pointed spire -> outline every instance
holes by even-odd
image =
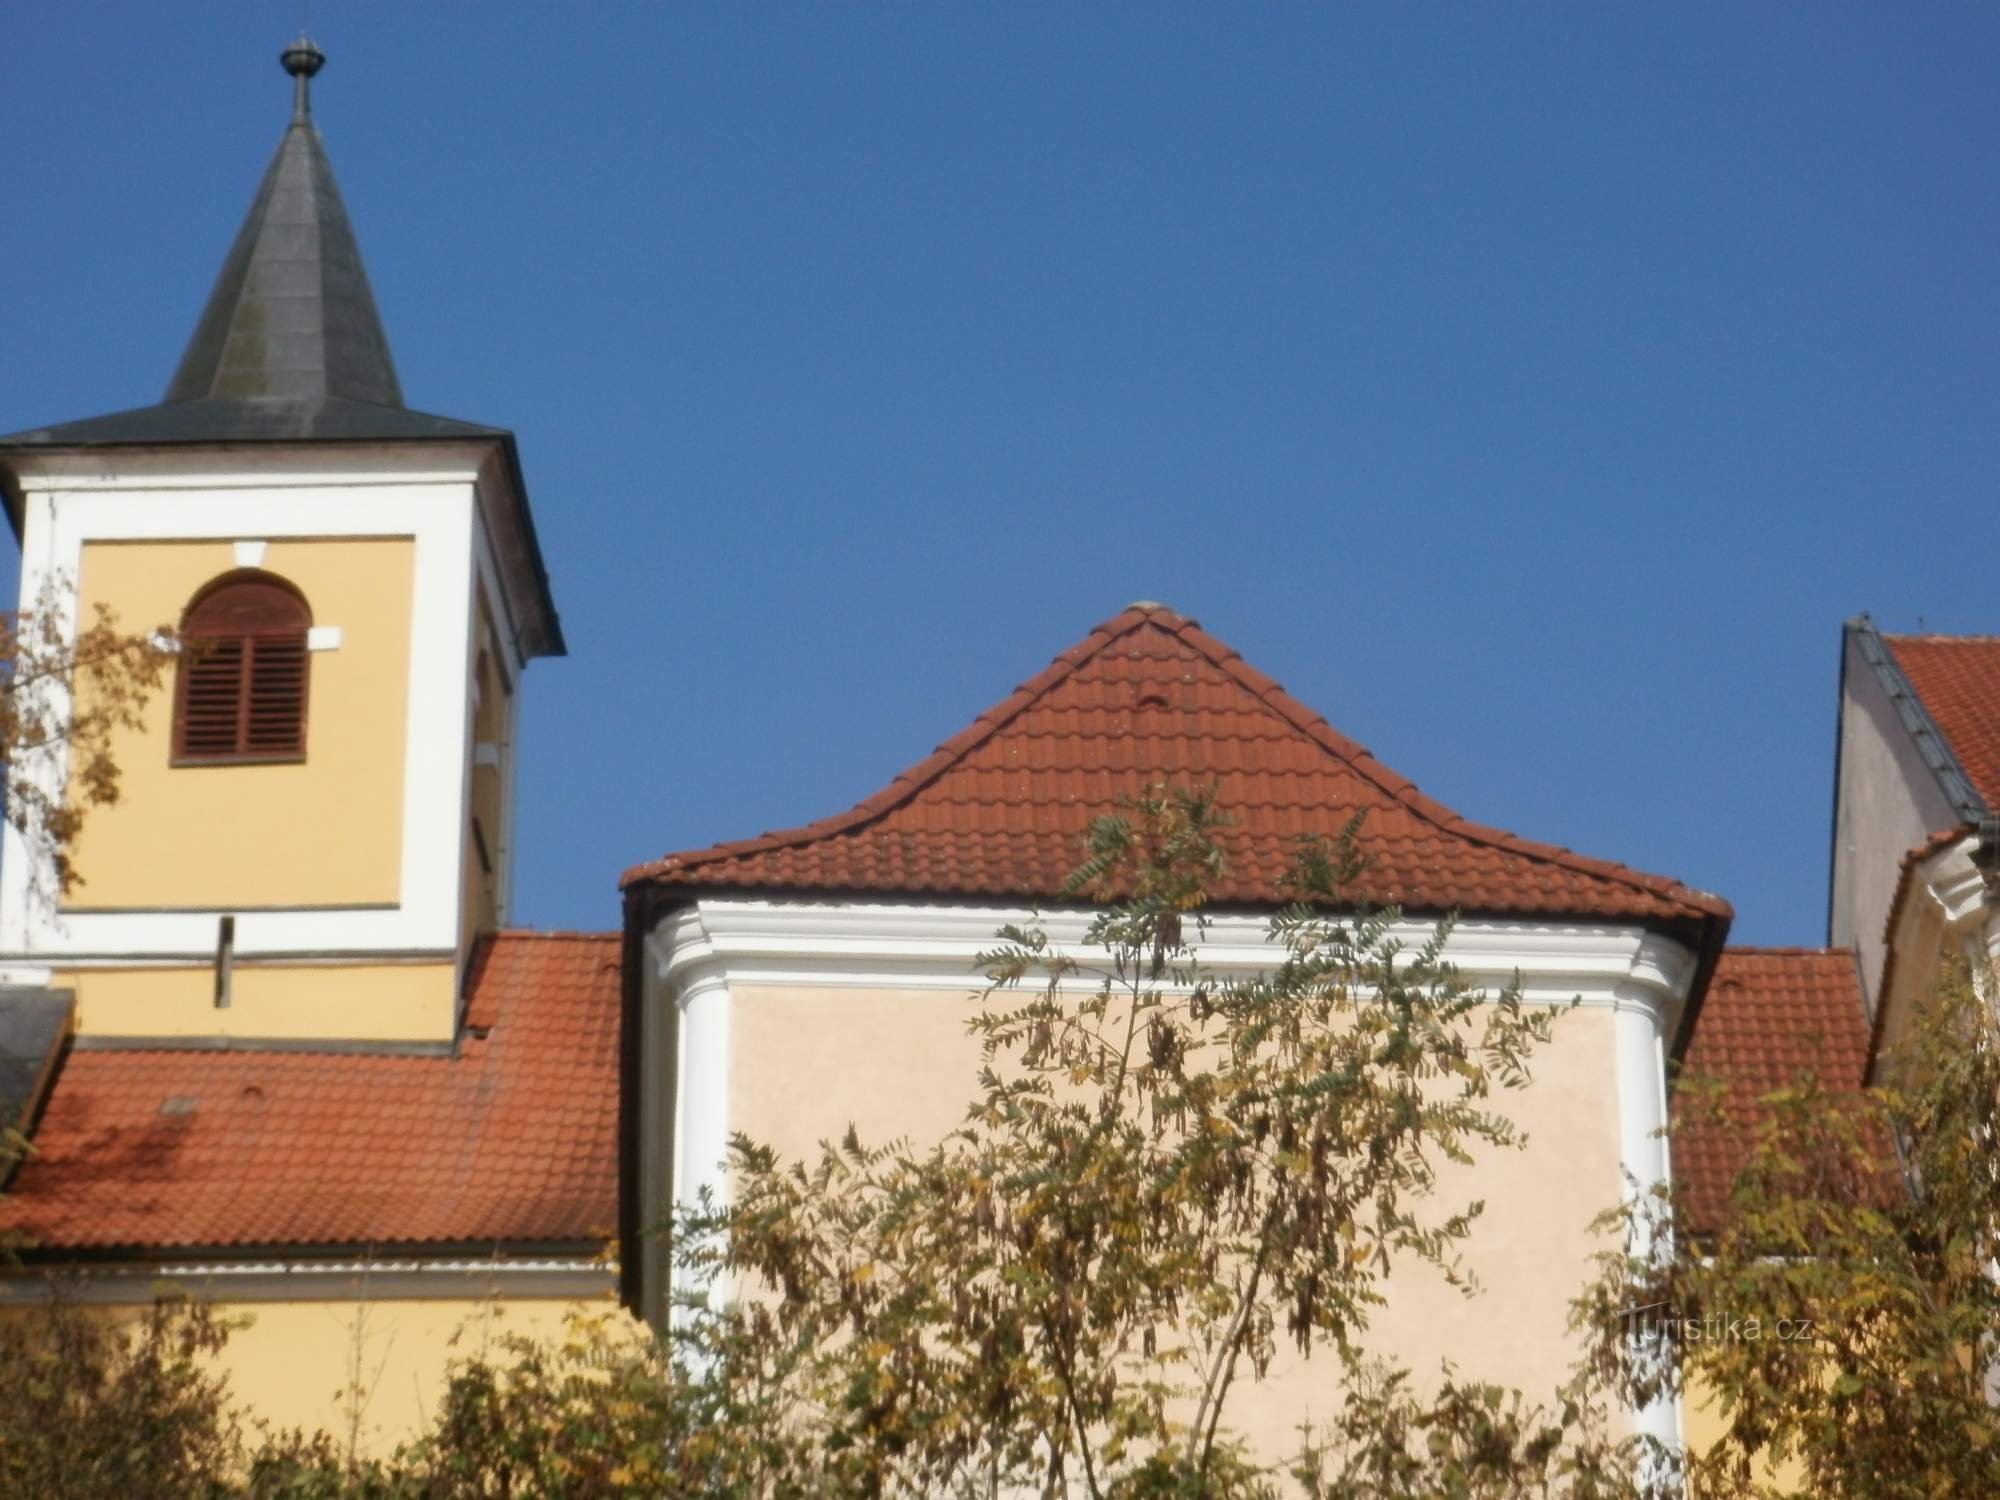
[[[400,407],[403,395],[351,225],[310,110],[310,81],[325,63],[324,54],[303,36],[281,54],[281,63],[294,80],[294,115],[225,262],[167,393],[166,402],[207,399],[336,398]]]
[[[310,112],[310,81],[325,63],[323,53],[303,36],[280,55],[293,84],[293,114],[162,403],[0,435],[0,490],[18,495],[14,456],[54,450],[250,444],[451,442],[498,455],[507,498],[493,516],[497,554],[512,597],[522,601],[521,639],[527,655],[563,654],[564,646],[511,431],[405,408],[387,341],[348,218]]]

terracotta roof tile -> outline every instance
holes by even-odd
[[[1134,606],[1104,624],[923,761],[851,810],[801,828],[669,856],[626,872],[625,882],[712,889],[861,892],[1025,899],[1052,899],[1080,858],[1082,833],[1091,819],[1113,809],[1117,798],[1164,780],[1217,783],[1221,804],[1238,822],[1223,838],[1230,870],[1216,900],[1269,905],[1304,833],[1334,834],[1358,811],[1371,865],[1357,896],[1410,909],[1718,924],[1731,914],[1726,901],[1677,883],[1472,823],[1422,793],[1195,624],[1160,606]]]
[[[1848,949],[1732,948],[1724,950],[1685,1056],[1683,1076],[1720,1081],[1731,1122],[1727,1128],[1707,1118],[1682,1095],[1677,1097],[1672,1152],[1673,1170],[1686,1191],[1696,1228],[1709,1231],[1722,1224],[1733,1180],[1746,1157],[1759,1114],[1754,1101],[1793,1082],[1810,1069],[1831,1089],[1859,1089],[1864,1085],[1870,1034],[1854,954]]]
[[[616,1228],[619,968],[618,935],[507,933],[486,942],[475,959],[466,1035],[455,1057],[230,1050],[73,1050],[64,1063],[34,1137],[35,1149],[0,1202],[0,1225],[40,1248],[65,1250],[598,1241]]]
[[[1989,808],[2000,809],[2000,636],[1952,637],[1947,636],[1884,636],[1898,664],[1943,734],[1971,782]]]

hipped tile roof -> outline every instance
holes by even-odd
[[[1020,899],[1053,899],[1081,857],[1081,834],[1121,798],[1158,782],[1216,783],[1220,807],[1237,821],[1223,838],[1229,874],[1210,896],[1223,903],[1274,904],[1303,834],[1335,835],[1354,812],[1366,814],[1360,837],[1370,863],[1356,898],[1415,910],[1698,924],[1718,937],[1729,903],[1676,882],[1473,823],[1424,794],[1251,666],[1232,648],[1165,607],[1137,604],[1104,624],[923,761],[848,812],[800,828],[669,856],[626,872],[625,885]]]
[[[464,1035],[455,1055],[430,1057],[257,1050],[75,1050],[67,1057],[33,1138],[34,1151],[0,1201],[0,1226],[41,1250],[183,1250],[196,1247],[330,1247],[595,1243],[616,1230],[619,949],[618,936],[508,932],[486,942],[475,958]]]
[[[1883,637],[1898,665],[1916,691],[1979,795],[1991,809],[2000,809],[2000,637],[1954,637],[1925,635]]]
[[[1854,956],[1849,949],[1729,948],[1722,955],[1684,1059],[1683,1078],[1719,1081],[1728,1124],[1708,1117],[1707,1102],[1694,1091],[1677,1091],[1671,1147],[1673,1171],[1684,1189],[1696,1229],[1709,1232],[1723,1224],[1732,1182],[1747,1158],[1760,1118],[1757,1099],[1791,1085],[1808,1069],[1833,1091],[1859,1090],[1865,1082],[1870,1033]]]

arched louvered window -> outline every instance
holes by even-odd
[[[178,673],[173,753],[176,763],[200,763],[297,760],[304,759],[311,615],[305,600],[289,584],[268,573],[245,571],[223,576],[205,588],[187,609],[181,626],[182,652]]]

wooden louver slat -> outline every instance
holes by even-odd
[[[244,691],[244,749],[253,754],[293,754],[302,752],[307,664],[307,643],[303,633],[294,635],[252,638]]]
[[[183,761],[284,760],[303,756],[310,660],[306,633],[311,619],[303,600],[281,583],[266,576],[251,575],[222,583],[201,596],[189,610],[183,625],[184,655],[179,676],[175,725],[175,758]]]
[[[239,638],[190,643],[188,661],[184,664],[179,753],[184,757],[230,756],[238,750],[241,686],[247,642]]]

